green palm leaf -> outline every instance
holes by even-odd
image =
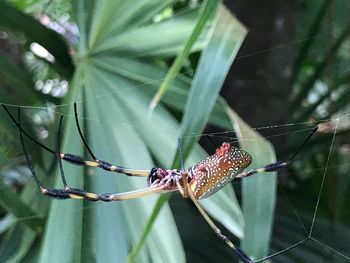
[[[77,131],[72,111],[74,102],[78,102],[79,114],[89,144],[98,158],[125,166],[148,169],[156,164],[167,168],[172,166],[177,152],[177,138],[201,134],[208,121],[226,128],[232,129],[229,117],[235,124],[240,123],[219,95],[221,86],[247,30],[221,5],[214,17],[210,16],[190,48],[191,52],[203,51],[194,79],[184,76],[175,76],[160,103],[150,115],[149,105],[168,69],[163,59],[176,56],[182,49],[196,25],[200,8],[188,9],[155,23],[153,17],[170,8],[173,1],[89,1],[77,0],[74,4],[76,22],[79,28],[79,41],[75,55],[76,67],[68,96],[57,112],[65,115],[64,135],[62,151],[84,155],[84,150]],[[28,195],[28,200],[44,199],[44,205],[35,200],[33,207],[42,214],[48,213],[45,231],[42,235],[34,235],[25,229],[11,233],[5,243],[10,246],[16,237],[25,240],[23,247],[4,257],[7,260],[19,261],[23,259],[41,262],[124,262],[135,244],[140,244],[140,253],[134,255],[138,262],[186,262],[185,255],[175,222],[166,201],[169,196],[154,196],[117,203],[92,203],[76,200],[52,201],[41,196],[31,182],[23,195]],[[64,164],[64,170],[70,186],[96,192],[123,192],[146,187],[143,178],[131,178],[121,175]],[[239,238],[245,235],[243,215],[230,185],[211,198],[201,202],[211,215]],[[198,136],[194,136],[188,140],[182,140],[186,159],[186,166],[192,165],[205,157],[205,153],[196,143]],[[43,179],[45,183],[53,180],[56,188],[62,187],[58,172],[54,177]],[[265,240],[267,245],[270,223],[266,223],[263,237],[253,243]],[[273,191],[263,199],[271,205],[273,201]],[[174,110],[183,114],[181,123],[172,114]],[[253,255],[266,253],[267,248],[254,249]],[[266,212],[270,221],[273,209]],[[258,157],[257,164],[266,161]],[[260,216],[249,212],[246,216]],[[47,172],[37,170],[40,176]],[[40,238],[38,242],[33,241],[35,236]],[[148,220],[153,213],[153,220]],[[138,243],[142,235],[143,241]]]

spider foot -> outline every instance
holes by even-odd
[[[289,163],[281,161],[283,162],[278,162],[270,164],[267,165],[263,168],[265,172],[271,172],[276,171],[288,165],[288,164]]]
[[[241,249],[237,247],[236,246],[235,251],[236,255],[239,257],[242,262],[247,263],[253,263],[253,262],[245,252]]]

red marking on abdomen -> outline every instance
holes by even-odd
[[[222,156],[226,154],[230,149],[231,145],[229,143],[225,143],[225,141],[216,151],[216,153],[218,156]]]

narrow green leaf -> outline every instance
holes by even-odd
[[[244,251],[253,259],[258,259],[267,255],[269,251],[269,243],[271,235],[276,197],[276,172],[272,173],[260,173],[248,178],[244,179],[242,185],[242,198],[243,212],[245,223],[244,237],[241,245]],[[247,151],[252,156],[253,161],[250,167],[257,168],[265,166],[265,165],[276,161],[275,153],[271,144],[250,127],[233,111],[227,108],[229,116],[234,124],[235,131],[240,140],[241,148]]]
[[[218,1],[205,1],[201,10],[199,16],[198,20],[190,36],[186,42],[183,49],[177,56],[175,60],[168,71],[158,91],[154,96],[152,100],[150,105],[150,109],[153,110],[159,102],[164,93],[169,89],[170,82],[172,81],[179,72],[188,56],[190,53],[192,47],[196,40],[197,40],[205,25],[209,20],[215,13],[217,8]]]
[[[205,126],[215,103],[218,97],[222,84],[234,58],[238,51],[247,31],[229,12],[225,7],[221,6],[218,11],[213,31],[207,46],[200,58],[199,66],[196,72],[186,105],[185,111],[183,116],[180,137],[192,134],[197,134],[201,133]],[[196,140],[186,140],[183,145],[184,157],[188,156]]]

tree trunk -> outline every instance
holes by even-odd
[[[267,0],[242,0],[238,1],[225,1],[226,6],[234,13],[243,24],[248,28],[249,32],[227,77],[221,94],[226,98],[231,107],[247,122],[253,127],[261,127],[286,123],[290,122],[288,110],[289,97],[291,93],[291,83],[290,79],[293,59],[293,44],[294,22],[297,5],[295,0],[277,0],[273,1]],[[269,130],[265,131],[261,130],[264,135],[268,135]]]

